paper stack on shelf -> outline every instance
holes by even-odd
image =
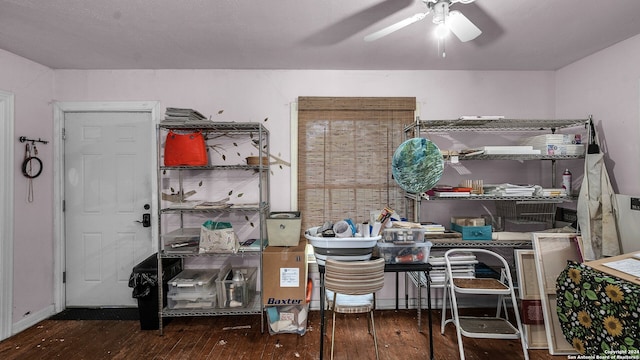
[[[429,224],[425,224],[421,226],[421,227],[425,229],[425,234],[444,233],[446,229],[445,228],[444,226],[440,224],[431,223]]]
[[[525,138],[520,141],[521,145],[530,145],[535,149],[540,150],[542,154],[549,155],[580,155],[584,154],[585,150],[584,144],[581,143],[581,134],[545,134]]]
[[[537,188],[540,188],[533,185],[517,185],[506,183],[504,184],[495,185],[495,187],[489,191],[485,187],[485,194],[490,194],[496,196],[526,196],[530,197],[533,196]]]
[[[472,191],[472,187],[455,186],[445,185],[437,185],[426,193],[435,197],[463,197],[470,196]]]
[[[484,146],[483,148],[484,154],[491,155],[495,155],[499,154],[504,155],[517,155],[526,154],[530,155],[531,154],[535,155],[537,154],[541,154],[541,151],[535,149],[531,146]]]
[[[562,188],[542,188],[540,193],[539,195],[547,197],[560,196],[558,197],[567,196],[566,189]]]
[[[475,266],[478,262],[475,255],[471,253],[459,253],[451,258],[452,268],[452,273],[454,278],[475,278]],[[432,250],[429,258],[429,262],[432,266],[432,270],[430,272],[430,277],[433,285],[437,286],[444,284],[446,268],[444,257],[446,250]]]
[[[434,191],[433,194],[434,197],[467,197],[471,195],[471,191]]]
[[[207,120],[206,117],[199,112],[193,109],[168,107],[165,112],[165,118],[162,123],[185,123],[205,121]]]

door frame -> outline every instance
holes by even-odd
[[[54,245],[54,304],[56,313],[63,311],[66,307],[65,284],[62,279],[65,269],[65,218],[63,208],[65,176],[64,171],[64,146],[63,137],[65,113],[70,112],[146,112],[151,114],[151,121],[148,129],[151,136],[150,147],[151,158],[149,169],[151,189],[151,214],[157,213],[157,174],[156,170],[157,158],[157,146],[156,126],[159,122],[159,101],[147,101],[143,102],[54,102],[54,134],[53,138],[54,164],[54,194],[53,203]],[[152,244],[151,248],[157,250],[157,231],[152,231],[151,238]],[[152,229],[157,229],[157,216],[152,216]]]
[[[0,153],[0,166],[3,170],[0,180],[0,192],[3,200],[0,206],[0,261],[2,274],[0,276],[0,320],[0,340],[6,339],[12,335],[13,312],[13,251],[14,233],[13,229],[14,217],[14,170],[15,166],[14,151],[15,144],[14,131],[14,93],[0,90],[0,139],[3,143]]]

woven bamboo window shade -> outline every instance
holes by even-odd
[[[404,140],[404,128],[415,120],[416,98],[409,97],[298,97],[298,208],[301,212],[303,229],[321,225],[326,221],[333,222],[347,218],[359,223],[370,220],[370,211],[389,206],[408,218],[413,218],[413,214],[405,214],[406,200],[402,191],[392,178],[391,163],[393,152]]]

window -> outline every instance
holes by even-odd
[[[382,97],[378,98],[344,97],[299,97],[298,103],[298,209],[301,213],[303,229],[321,225],[326,221],[336,221],[349,218],[358,223],[369,221],[371,210],[379,210],[388,205],[404,217],[413,219],[412,210],[407,208],[403,192],[391,177],[391,161],[393,152],[404,140],[404,128],[415,120],[416,99],[412,97]]]

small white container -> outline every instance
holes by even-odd
[[[301,226],[301,221],[300,212],[271,212],[266,221],[267,225],[268,242],[269,246],[297,246],[300,240]]]

